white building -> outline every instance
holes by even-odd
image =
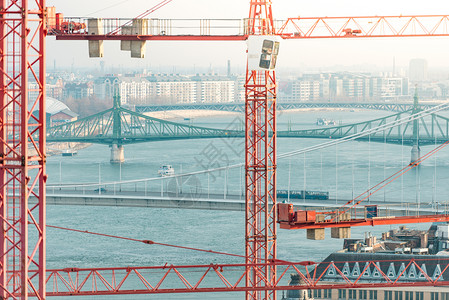
[[[96,80],[94,86],[94,94],[98,97],[104,99],[111,99],[114,95],[114,86],[118,87],[120,94],[122,104],[135,104],[139,105],[152,104],[165,104],[188,103],[202,102],[211,103],[224,103],[244,100],[244,79],[237,77],[232,77],[212,75],[198,75],[194,76],[172,75],[130,76],[112,76],[102,77]]]
[[[202,102],[214,103],[233,102],[235,97],[234,90],[234,81],[197,81],[198,91],[198,100]]]

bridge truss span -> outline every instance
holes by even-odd
[[[47,134],[47,140],[50,142],[85,142],[105,144],[116,144],[121,145],[159,140],[167,140],[197,138],[215,138],[219,137],[244,136],[242,131],[218,129],[183,124],[155,118],[141,114],[135,112],[121,107],[115,107],[82,119],[57,126],[51,127]]]
[[[324,108],[335,109],[352,109],[375,110],[379,110],[397,112],[404,112],[412,109],[413,104],[409,103],[364,103],[342,102],[280,102],[282,101],[276,103],[276,107],[277,111],[291,110],[296,109]],[[165,105],[147,105],[135,106],[135,111],[141,113],[161,111],[186,110],[213,110],[233,112],[244,112],[244,103],[233,102],[235,103],[211,103],[187,104]],[[419,109],[426,110],[436,106],[433,104],[421,104]]]
[[[356,140],[405,145],[414,145],[417,141],[421,146],[428,145],[440,144],[449,140],[449,118],[434,113],[414,114],[412,109],[404,112],[398,113],[388,116],[367,121],[350,124],[329,127],[328,126],[303,130],[290,130],[277,132],[279,137],[302,138],[315,138],[338,139],[359,135]]]

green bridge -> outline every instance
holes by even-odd
[[[106,144],[111,146],[111,162],[119,162],[124,160],[124,145],[145,142],[167,140],[210,138],[244,138],[243,124],[240,120],[233,129],[220,129],[182,124],[150,117],[121,107],[119,97],[115,97],[113,107],[97,114],[71,122],[48,128],[47,137],[47,142],[73,142]],[[413,146],[415,153],[412,157],[419,155],[419,146],[446,142],[449,138],[449,119],[435,113],[430,113],[418,119],[412,117],[421,111],[418,105],[417,94],[414,103],[411,109],[388,116],[358,123],[330,127],[326,126],[312,129],[296,130],[285,130],[276,132],[279,138],[314,138],[337,139],[346,137],[402,120],[402,124],[381,131],[373,132],[368,135],[358,137],[357,140],[407,145]]]

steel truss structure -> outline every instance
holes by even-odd
[[[245,140],[246,208],[246,260],[248,267],[246,279],[248,287],[259,288],[265,286],[273,287],[276,280],[276,269],[272,266],[258,264],[276,259],[276,158],[276,114],[275,110],[276,90],[275,76],[274,71],[248,71],[246,86],[246,136]],[[247,299],[276,299],[274,291],[265,290],[263,298],[261,291],[247,292]]]
[[[449,35],[449,15],[410,15],[408,16],[365,16],[343,17],[306,17],[290,18],[273,22],[273,33],[280,36],[284,39],[347,38],[399,37],[414,37],[445,36]],[[217,20],[187,19],[178,20],[166,19],[149,19],[149,28],[145,34],[139,35],[127,33],[121,30],[124,25],[129,23],[130,19],[107,18],[103,20],[102,32],[106,34],[90,36],[86,28],[72,32],[50,32],[59,40],[151,40],[155,41],[180,40],[210,40],[233,41],[246,40],[248,36],[252,34],[251,27],[252,17],[242,20],[232,19]],[[86,18],[68,18],[67,21],[79,24],[88,23]]]
[[[97,143],[110,145],[114,143],[123,145],[137,143],[153,141],[198,138],[221,138],[244,137],[243,130],[223,129],[218,129],[196,126],[173,122],[155,118],[138,113],[122,107],[115,102],[114,107],[85,118],[55,126],[48,128],[47,142],[80,142]]]
[[[322,126],[318,128],[297,130],[278,131],[278,137],[303,138],[315,138],[338,139],[361,133],[382,126],[396,122],[403,119],[410,119],[406,123],[398,125],[388,129],[378,131],[362,137],[357,138],[357,141],[367,141],[411,146],[418,141],[420,146],[439,144],[446,142],[449,138],[449,118],[433,113],[415,120],[412,119],[415,110],[411,109],[409,111],[358,123],[335,126]]]
[[[1,229],[0,260],[0,299],[27,299],[30,293],[40,299],[45,299],[45,183],[46,179],[45,166],[45,56],[46,16],[45,0],[0,0],[1,15],[0,20],[1,39],[0,46],[0,123],[0,184],[1,190],[0,209]],[[37,199],[37,204],[29,205],[29,200],[32,195]],[[30,273],[29,269],[38,270]]]
[[[276,109],[279,111],[295,109],[320,108],[332,108],[355,109],[383,110],[397,112],[402,112],[410,110],[413,106],[413,104],[375,103],[362,103],[340,102],[277,102]],[[187,104],[165,105],[149,105],[135,106],[136,112],[142,113],[160,111],[187,110],[214,110],[234,112],[244,112],[244,103],[202,103],[200,104]],[[422,104],[419,107],[424,110],[432,107],[436,105]]]
[[[286,290],[309,289],[367,288],[409,286],[447,286],[449,282],[449,259],[444,257],[432,258],[427,257],[422,259],[402,260],[335,261],[317,263],[312,261],[298,262],[289,262],[279,261],[250,265],[251,268],[259,269],[270,268],[279,270],[277,278],[268,286],[251,287],[246,285],[245,280],[248,264],[236,264],[186,265],[178,266],[168,265],[157,267],[140,267],[48,270],[47,275],[47,296],[92,295],[143,294],[188,293],[229,292],[264,293],[268,287],[274,291]],[[294,286],[288,285],[290,273],[296,273],[302,278],[303,284]]]
[[[45,154],[45,57],[46,15],[45,0],[1,0],[0,26],[2,31],[0,50],[1,87],[0,172],[1,199],[0,212],[3,227],[0,251],[0,297],[27,299],[29,294],[44,300],[46,294],[45,285]],[[246,263],[241,265],[160,267],[149,267],[153,270],[171,270],[181,281],[183,288],[161,288],[162,280],[153,285],[142,276],[141,268],[70,270],[52,271],[47,281],[66,286],[65,292],[53,287],[49,295],[72,295],[164,292],[239,291],[245,292],[247,299],[276,299],[276,290],[302,288],[285,286],[279,283],[289,269],[300,273],[309,288],[360,287],[359,280],[352,281],[341,269],[345,282],[337,285],[318,285],[316,273],[304,272],[299,266],[307,267],[309,263],[295,264],[287,263],[282,266],[283,272],[278,275],[276,271],[283,264],[276,260],[276,124],[276,84],[274,71],[249,71],[246,75],[245,111],[246,115]],[[165,30],[144,35],[126,35],[116,29],[125,24],[115,20],[104,23],[113,30],[104,35],[91,35],[86,30],[78,32],[52,32],[59,40],[159,40],[244,41],[251,35],[278,35],[285,39],[301,38],[334,38],[428,36],[449,36],[445,26],[448,20],[447,16],[375,17],[363,18],[314,18],[290,19],[278,26],[274,24],[269,0],[251,1],[249,18],[240,23],[233,35],[218,31],[212,34],[211,21],[200,21],[199,34],[172,32],[170,27],[164,25]],[[205,274],[214,273],[226,284],[223,288],[212,286],[205,290],[201,289],[202,279],[193,284],[181,274],[180,269],[191,271],[203,267]],[[385,282],[369,286],[420,285],[438,285],[449,283],[429,278],[423,283],[388,281],[389,275],[384,273]],[[221,275],[221,268],[242,268],[238,281],[232,284]],[[146,288],[122,290],[123,284],[133,273]],[[28,199],[33,194],[38,200],[36,205],[28,206]],[[363,19],[373,26],[366,28],[361,25]],[[102,271],[107,271],[112,274],[109,281]],[[126,274],[118,280],[117,271],[122,271]],[[92,288],[82,292],[88,282]],[[330,24],[336,20],[341,22],[334,27]],[[319,24],[325,24],[325,30],[321,31]],[[80,277],[81,271],[91,275]],[[33,186],[39,186],[38,192],[33,191]],[[99,283],[104,285],[104,289],[97,288]],[[339,270],[339,265],[334,265],[334,270]],[[221,24],[217,28],[229,28]],[[170,272],[162,277],[169,278]],[[190,32],[192,27],[185,26]],[[311,23],[303,25],[302,21]]]
[[[165,140],[210,138],[241,138],[246,136],[241,128],[241,124],[234,122],[232,128],[226,129],[219,129],[196,126],[173,122],[150,117],[118,106],[79,120],[48,128],[47,142],[78,142],[97,143],[110,145],[114,143],[122,145],[145,142]],[[420,118],[416,121],[412,120],[413,109],[387,116],[362,122],[333,126],[322,126],[317,128],[297,130],[277,130],[277,138],[314,138],[337,139],[364,132],[409,117],[409,122],[381,131],[376,132],[357,139],[359,141],[366,141],[405,145],[413,145],[417,139],[417,132],[420,146],[439,144],[449,140],[449,119],[436,113]],[[418,131],[413,130],[418,127]]]
[[[290,18],[281,25],[277,33],[285,39],[318,38],[344,38],[353,37],[357,38],[362,37],[368,38],[377,37],[409,37],[432,36],[447,36],[449,33],[448,27],[449,21],[449,15],[411,15],[407,16],[366,16],[344,17],[306,17]]]
[[[246,287],[251,290],[246,291],[246,299],[276,299],[276,292],[270,288],[276,286],[276,266],[266,264],[276,260],[277,250],[276,232],[277,228],[276,183],[276,79],[274,70],[258,71],[249,69],[247,64],[245,90],[245,203],[246,207],[245,214],[245,246],[246,268]],[[249,35],[274,35],[274,27],[271,6],[271,1],[262,1],[258,2],[251,2],[247,29]]]

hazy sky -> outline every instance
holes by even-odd
[[[387,38],[348,40],[349,39],[288,41],[282,43],[278,63],[278,67],[302,69],[306,66],[324,69],[329,66],[340,65],[368,65],[391,68],[395,56],[397,68],[406,67],[411,58],[427,58],[430,67],[449,68],[449,37],[442,38]],[[106,65],[147,66],[154,70],[161,66],[188,67],[223,67],[229,58],[234,66],[244,66],[246,43],[240,42],[147,42],[147,57],[142,60],[129,58],[129,52],[119,52],[119,42],[107,42],[105,46],[105,57]],[[388,0],[365,1],[317,0],[310,1],[288,0],[273,0],[273,15],[278,19],[300,16],[304,17],[337,16],[388,15],[449,14],[449,1],[437,0],[418,1]],[[223,18],[242,19],[248,16],[249,0],[174,0],[150,16],[154,18]],[[55,7],[66,16],[111,17],[131,18],[136,16],[158,3],[161,0],[63,0],[48,0],[47,5]],[[48,40],[48,61],[50,68],[55,60],[58,66],[69,66],[74,62],[75,66],[98,66],[101,59],[88,59],[87,42],[73,41],[56,41],[51,36]]]

